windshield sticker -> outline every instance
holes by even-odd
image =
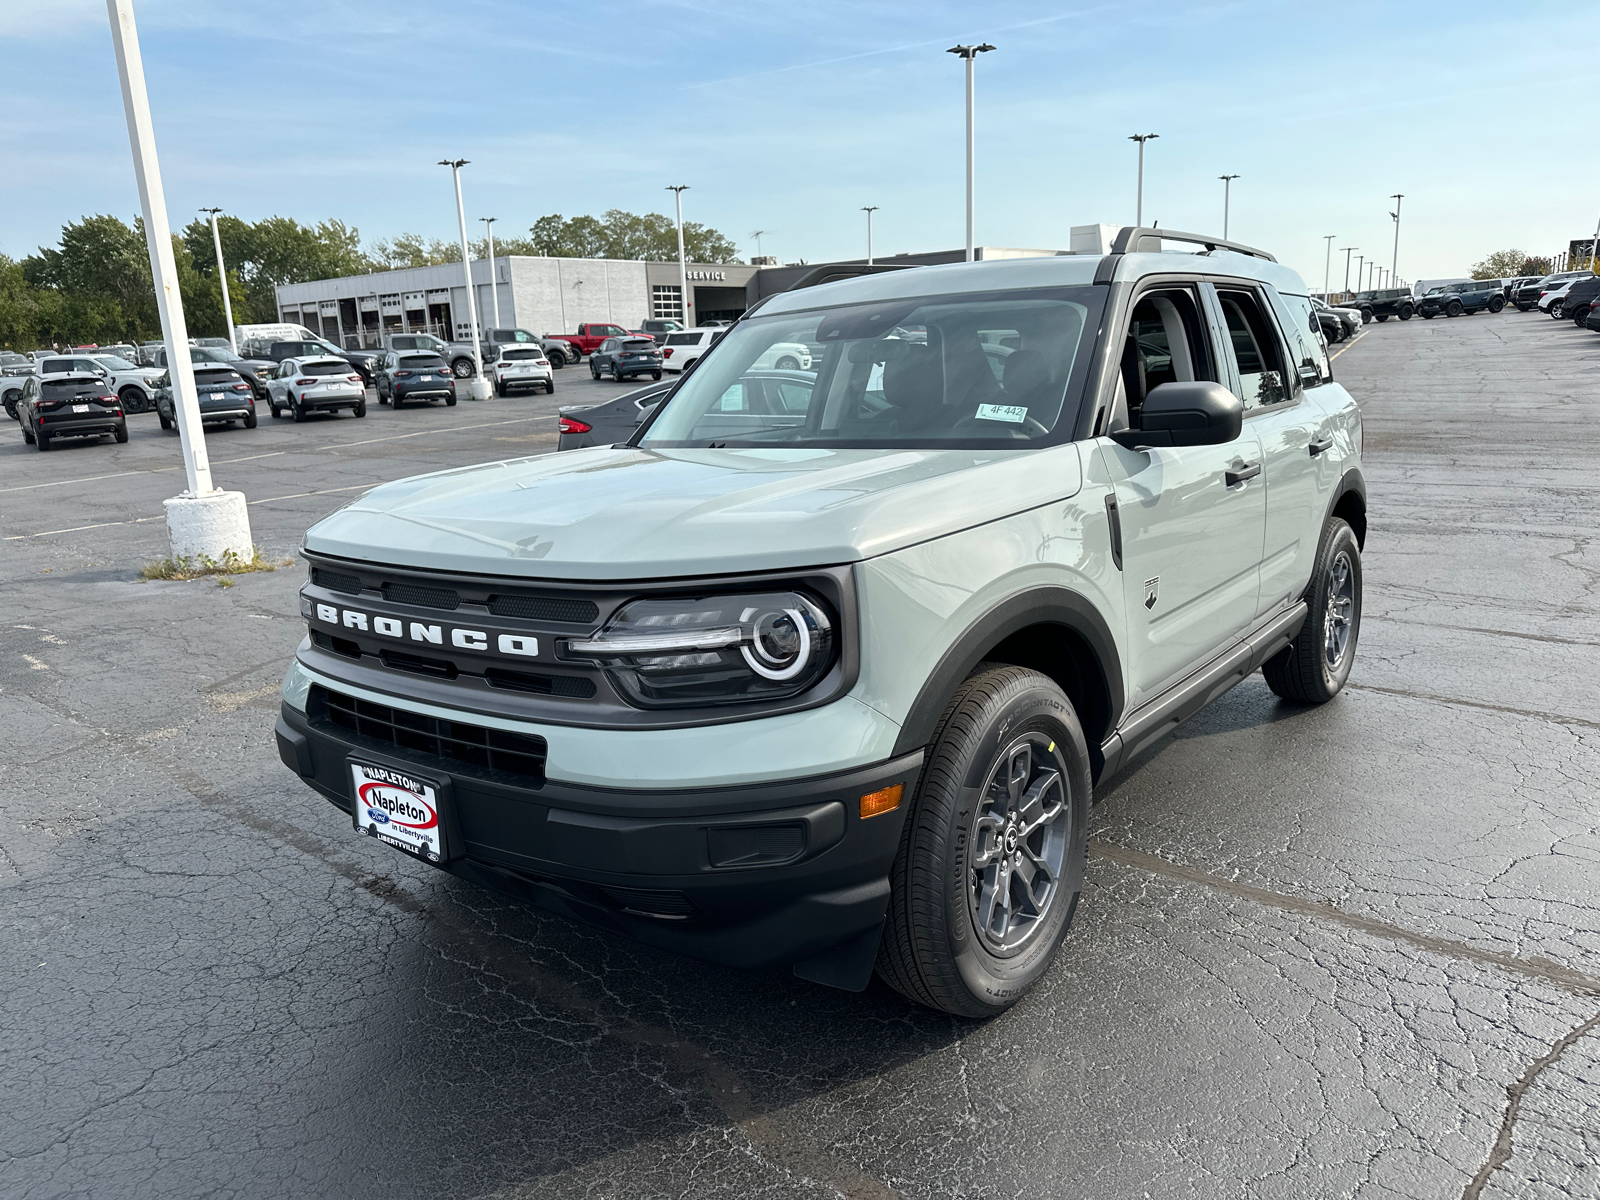
[[[1010,423],[1022,423],[1028,415],[1028,409],[1024,406],[1012,406],[989,404],[977,405],[976,419],[1003,421]]]

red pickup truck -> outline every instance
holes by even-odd
[[[577,358],[590,354],[608,337],[624,337],[631,336],[630,331],[619,325],[607,323],[585,323],[578,326],[578,333],[571,335],[546,335],[547,339],[567,342],[575,347]]]

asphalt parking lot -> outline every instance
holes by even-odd
[[[1350,689],[1324,709],[1289,709],[1253,677],[1103,786],[1084,901],[1053,975],[1013,1012],[981,1026],[918,1010],[878,984],[861,996],[695,964],[521,909],[363,839],[279,764],[271,735],[282,669],[300,638],[299,566],[218,582],[136,582],[140,565],[167,553],[160,501],[183,486],[176,439],[136,416],[129,444],[69,445],[43,456],[0,421],[0,705],[6,744],[0,823],[0,1194],[18,1197],[1096,1197],[1583,1197],[1600,1195],[1600,711],[1600,335],[1511,310],[1498,316],[1372,325],[1338,351],[1334,372],[1363,404],[1370,505],[1364,629]],[[257,542],[275,559],[292,555],[303,528],[376,481],[555,448],[555,407],[628,391],[577,368],[542,396],[217,431],[208,440],[218,484],[246,491]]]

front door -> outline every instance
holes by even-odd
[[[1258,595],[1260,558],[1266,511],[1260,441],[1247,422],[1240,438],[1224,445],[1129,450],[1106,438],[1100,448],[1116,492],[1123,542],[1123,571],[1128,619],[1130,705],[1141,704],[1233,644],[1254,620]],[[1163,382],[1203,379],[1222,383],[1219,329],[1194,285],[1150,291],[1137,298],[1123,343],[1120,386],[1131,422],[1149,391]],[[1119,421],[1123,405],[1120,397],[1112,418]]]

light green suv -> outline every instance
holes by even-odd
[[[733,966],[790,968],[804,979],[860,990],[876,972],[911,999],[951,1013],[983,1017],[1012,1005],[1048,970],[1079,901],[1094,784],[1257,668],[1286,702],[1324,703],[1345,685],[1359,636],[1365,510],[1359,409],[1332,375],[1304,283],[1265,253],[1203,237],[1125,228],[1109,253],[895,270],[779,294],[749,313],[687,374],[629,444],[451,470],[380,486],[308,531],[302,608],[310,629],[285,680],[277,738],[283,761],[367,833],[445,870],[661,947]],[[779,341],[810,348],[810,372],[756,367]]]

